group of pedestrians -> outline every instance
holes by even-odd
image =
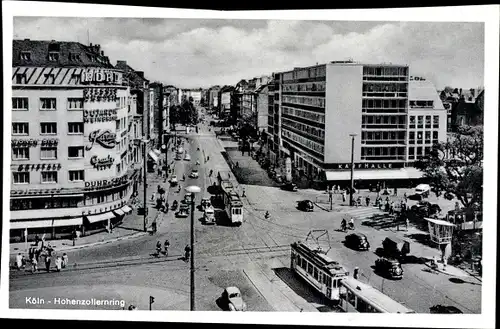
[[[27,267],[31,265],[31,272],[34,273],[38,272],[39,270],[38,264],[43,261],[46,272],[50,272],[52,263],[53,261],[57,271],[59,272],[68,265],[68,256],[65,252],[61,255],[56,254],[54,249],[49,242],[46,246],[43,239],[42,242],[41,247],[38,247],[39,242],[38,235],[35,239],[35,244],[31,245],[28,251],[28,255],[27,259],[21,252],[16,255],[16,260],[15,265],[18,270],[26,269]]]

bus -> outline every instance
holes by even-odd
[[[394,300],[373,287],[351,277],[346,277],[340,281],[340,301],[339,306],[343,312],[368,313],[416,313],[416,312]]]
[[[243,205],[238,194],[235,192],[231,183],[223,181],[221,185],[222,191],[222,196],[225,210],[227,214],[229,219],[233,225],[240,226],[243,220]]]
[[[335,303],[339,301],[339,291],[340,281],[349,275],[349,272],[341,265],[327,256],[320,248],[314,248],[300,241],[291,244],[291,270],[302,278],[313,288],[325,297],[330,301]]]

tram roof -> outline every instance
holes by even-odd
[[[341,280],[341,284],[361,297],[365,299],[375,306],[385,310],[388,313],[416,313],[410,309],[386,295],[381,292],[373,287],[357,280],[352,277],[346,277]]]
[[[312,248],[312,247],[304,243],[299,241],[300,242],[293,243],[292,246],[298,249],[305,255],[309,257],[312,262],[316,263],[316,265],[324,268],[328,270],[332,274],[348,274],[347,269],[338,262],[333,260],[325,254],[321,252],[316,248]]]

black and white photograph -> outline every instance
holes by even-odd
[[[4,15],[4,176],[1,308],[5,316],[91,319],[94,310],[103,319],[199,321],[186,311],[202,312],[199,318],[209,322],[300,323],[318,318],[319,324],[373,325],[378,316],[404,326],[489,328],[494,326],[496,262],[496,200],[498,101],[498,48],[499,6],[486,6],[349,10],[287,12],[275,11],[259,14],[90,4],[20,3],[12,1],[1,4],[9,12]]]

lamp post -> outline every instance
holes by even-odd
[[[195,312],[195,279],[194,275],[195,269],[195,264],[194,260],[195,256],[194,249],[195,236],[194,227],[194,217],[195,207],[194,203],[195,199],[195,194],[201,192],[200,187],[194,185],[186,187],[186,191],[191,193],[191,207],[190,238],[191,257],[190,268],[190,310]]]
[[[350,177],[351,181],[350,188],[351,186],[350,193],[350,206],[354,205],[353,204],[353,199],[354,183],[354,179],[353,175],[354,169],[354,144],[355,136],[357,136],[357,134],[351,134],[349,135],[352,139],[351,150],[351,175]]]
[[[144,165],[143,163],[144,168],[143,189],[143,196],[144,198],[143,203],[144,213],[143,226],[144,232],[147,232],[147,148],[146,146],[148,142],[147,138],[141,141],[143,141],[143,159]]]

